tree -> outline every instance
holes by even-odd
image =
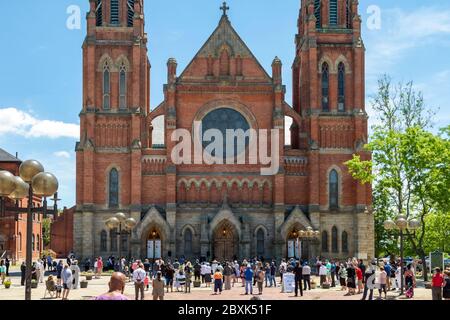
[[[378,253],[384,252],[388,253],[395,248],[392,242],[388,241],[390,235],[381,225],[386,218],[393,218],[398,215],[405,215],[409,218],[418,218],[421,222],[421,230],[415,233],[407,232],[407,238],[414,252],[423,259],[425,258],[426,220],[427,215],[449,206],[450,149],[449,140],[426,131],[431,122],[432,112],[427,111],[421,93],[416,93],[412,87],[412,83],[393,87],[389,77],[385,76],[379,80],[379,90],[372,103],[373,109],[377,112],[380,124],[374,126],[371,141],[366,147],[371,152],[373,157],[371,161],[363,161],[356,155],[346,163],[353,177],[363,183],[374,183],[374,207],[376,214],[376,232]],[[450,132],[447,128],[444,133]]]
[[[47,218],[46,218],[42,220],[42,233],[44,248],[50,245],[51,233],[51,220]]]

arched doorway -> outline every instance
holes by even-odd
[[[153,260],[162,258],[162,241],[160,233],[156,228],[151,228],[147,240],[147,244],[146,249],[147,247],[146,256],[147,258]]]
[[[304,231],[306,230],[302,225],[297,225],[290,229],[292,230],[288,233],[287,240],[287,258],[293,258],[297,259],[306,260],[310,258],[310,242],[311,240],[299,238],[300,234],[300,231]]]
[[[230,261],[234,259],[238,258],[239,238],[237,233],[233,225],[229,221],[224,221],[218,225],[213,234],[213,255],[216,260],[221,261]]]

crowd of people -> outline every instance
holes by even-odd
[[[134,283],[135,300],[143,300],[146,292],[151,290],[151,295],[154,300],[163,300],[166,293],[173,292],[189,294],[192,287],[211,288],[212,295],[220,295],[225,291],[237,286],[241,287],[245,295],[260,296],[267,287],[281,287],[281,292],[293,292],[297,298],[317,286],[326,289],[337,287],[347,296],[362,295],[361,300],[386,299],[389,291],[401,291],[402,281],[401,265],[399,261],[372,261],[366,266],[363,261],[353,258],[346,261],[319,259],[305,261],[293,259],[277,261],[264,261],[258,258],[220,262],[214,260],[210,262],[197,260],[192,262],[183,258],[165,261],[159,258],[151,263],[149,259],[141,260],[109,257],[105,264],[102,257],[96,258],[93,263],[87,258],[81,267],[72,253],[65,261],[44,257],[33,263],[32,278],[38,283],[45,283],[48,288],[54,286],[58,298],[68,299],[70,290],[79,288],[81,269],[85,272],[92,272],[96,278],[100,278],[103,272],[109,270],[113,271],[109,285],[109,292],[98,297],[99,300],[125,300],[123,293],[126,281]],[[432,295],[435,300],[450,299],[450,271],[435,270],[432,279]],[[403,288],[407,298],[413,298],[416,285],[416,266],[412,263],[403,267]],[[5,261],[0,261],[0,278],[3,282],[8,273]],[[26,265],[22,263],[22,285],[24,285]],[[48,279],[44,281],[45,271],[50,272]],[[283,282],[284,277],[294,280],[288,283]],[[319,282],[315,283],[314,276],[318,276]],[[292,291],[287,290],[291,287]]]

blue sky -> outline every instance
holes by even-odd
[[[75,203],[75,157],[74,148],[77,138],[82,89],[82,70],[81,47],[85,34],[85,15],[89,6],[88,0],[24,0],[20,1],[0,1],[0,40],[2,44],[0,59],[3,63],[0,75],[0,147],[14,154],[17,150],[21,159],[35,158],[41,160],[47,170],[56,174],[60,181],[60,194],[62,205],[71,206]],[[368,100],[375,90],[377,78],[384,73],[391,75],[396,82],[413,80],[417,89],[422,90],[427,104],[439,110],[435,119],[436,128],[450,124],[450,1],[426,0],[360,0],[360,10],[363,20],[363,38],[367,49],[366,68],[367,110],[373,118]],[[166,61],[173,56],[179,61],[179,74],[189,62],[217,25],[220,17],[221,0],[192,0],[152,1],[146,0],[145,4],[146,30],[149,35],[149,55],[152,65],[151,78],[151,107],[157,106],[163,100],[162,87],[166,79]],[[271,0],[229,0],[228,4],[231,8],[229,15],[234,26],[264,67],[269,71],[273,58],[278,55],[284,63],[284,81],[287,87],[287,102],[291,102],[291,74],[290,67],[294,57],[294,38],[300,0],[275,1]],[[81,10],[81,29],[71,30],[66,27],[67,7],[77,5]],[[381,29],[371,30],[367,27],[368,7],[376,4],[381,10]]]

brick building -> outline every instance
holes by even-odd
[[[28,197],[16,203],[9,199],[5,199],[5,205],[7,209],[4,216],[0,216],[0,257],[4,258],[9,257],[15,264],[25,260],[26,256],[27,218],[27,214],[17,214],[12,208],[18,207],[23,208],[27,208]],[[33,259],[37,259],[42,251],[43,247],[42,232],[42,215],[33,214],[33,233],[32,237]],[[6,170],[17,176],[19,175],[19,169],[21,162],[17,157],[12,155],[0,148],[0,170]],[[41,206],[41,198],[34,197],[33,202],[35,207]]]
[[[49,248],[55,252],[59,258],[63,258],[68,256],[73,250],[73,219],[75,211],[75,207],[69,208],[71,209],[64,208],[64,210],[55,216],[51,225],[50,238],[50,243]]]
[[[293,71],[293,107],[285,101],[285,87],[282,81],[282,64],[278,57],[274,59],[270,76],[265,70],[232,26],[225,5],[218,26],[186,68],[178,76],[176,59],[170,58],[167,64],[167,83],[164,87],[164,101],[150,111],[150,65],[148,57],[142,0],[91,1],[87,21],[87,35],[83,45],[83,109],[80,114],[81,134],[77,147],[77,201],[74,219],[74,252],[81,257],[118,254],[118,238],[106,229],[104,221],[120,210],[139,222],[130,239],[123,238],[122,248],[135,257],[199,257],[225,259],[261,256],[267,258],[295,257],[310,258],[318,255],[345,258],[351,255],[366,259],[374,256],[374,221],[371,213],[371,187],[354,182],[343,163],[356,154],[370,160],[370,154],[363,151],[368,132],[364,100],[364,60],[365,50],[361,36],[361,21],[356,0],[333,0],[301,1]],[[262,162],[258,160],[256,164],[177,164],[172,157],[176,144],[171,138],[176,129],[182,129],[194,135],[197,129],[195,122],[223,132],[227,129],[279,129],[281,146],[275,151],[281,162],[280,170],[273,176],[261,175]],[[164,146],[153,144],[153,122],[164,115]],[[298,232],[308,227],[319,231],[320,235],[317,240],[297,242]],[[290,146],[284,146],[284,129],[287,117],[292,118]]]

